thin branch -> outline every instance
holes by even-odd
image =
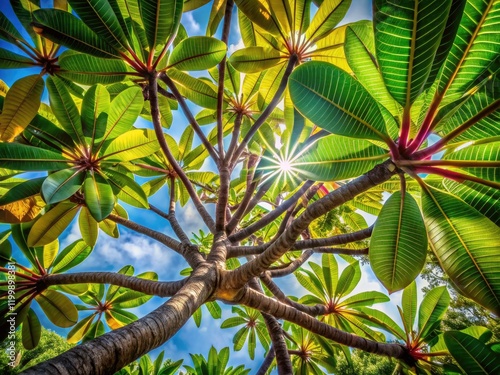
[[[369,172],[331,192],[329,194],[310,205],[290,226],[284,233],[261,254],[254,259],[244,264],[235,270],[231,271],[224,275],[226,279],[227,286],[231,288],[243,287],[250,279],[257,276],[284,255],[287,251],[293,247],[298,237],[309,225],[312,221],[339,206],[351,200],[356,196],[388,180],[397,172],[397,167],[389,160],[376,166]]]
[[[129,220],[113,214],[108,216],[109,219],[130,229],[154,239],[168,247],[184,257],[188,263],[193,269],[205,260],[199,252],[192,252],[190,247],[183,244],[169,236]]]
[[[171,93],[164,89],[160,86],[158,84],[158,93],[159,93],[165,97],[174,100],[176,100],[176,97]]]
[[[276,356],[273,345],[272,344],[262,363],[256,374],[257,375],[266,375],[270,367]]]
[[[408,349],[402,345],[398,344],[383,343],[374,341],[342,331],[318,320],[313,317],[294,308],[257,292],[250,288],[245,288],[239,300],[234,302],[268,313],[278,319],[284,319],[305,328],[311,332],[332,340],[340,344],[359,349],[372,353],[396,358],[405,362],[411,367],[415,365],[415,360],[410,354]]]
[[[164,212],[155,206],[150,203],[150,210],[154,212],[165,219],[169,222],[174,232],[177,236],[180,239],[181,243],[190,243],[189,238],[182,228],[177,220],[175,213],[175,207],[174,210],[170,209],[168,214]],[[172,189],[174,192],[176,190]],[[175,200],[174,203],[175,206]]]
[[[259,159],[256,155],[250,155],[247,164],[246,187],[243,199],[241,201],[238,208],[229,222],[226,226],[226,233],[228,234],[232,233],[242,218],[248,206],[256,187],[257,181],[254,181],[254,176],[255,168],[256,164]]]
[[[54,285],[63,285],[87,283],[109,284],[127,288],[139,292],[160,297],[171,297],[183,287],[187,283],[187,278],[182,280],[169,282],[164,282],[142,279],[137,277],[124,275],[114,272],[83,272],[79,273],[75,273],[53,274],[45,276],[40,280],[44,288]]]
[[[175,84],[165,72],[161,72],[159,78],[169,87],[179,104],[182,109],[185,116],[195,132],[196,133],[214,161],[218,164],[219,158],[215,150],[204,134],[192,113],[183,97],[178,90]]]
[[[314,183],[313,181],[307,180],[303,185],[298,191],[274,210],[270,212],[259,220],[238,232],[228,237],[231,242],[238,242],[246,238],[257,231],[263,228],[267,225],[271,223],[278,217],[297,202]]]
[[[291,274],[297,270],[300,267],[314,254],[314,250],[305,250],[301,255],[301,256],[286,265],[281,268],[271,268],[267,273],[272,277],[283,277]]]
[[[236,148],[240,132],[241,125],[243,116],[243,112],[238,112],[234,121],[232,133],[230,143],[225,157],[226,163],[230,163],[231,160]]]
[[[151,76],[149,84],[149,98],[151,106],[151,112],[154,128],[161,148],[168,161],[186,188],[196,208],[204,222],[213,234],[215,226],[213,220],[196,193],[196,192],[182,168],[179,165],[173,156],[164,137],[160,120],[159,107],[157,92],[157,84],[155,76]]]

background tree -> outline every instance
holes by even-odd
[[[500,310],[499,152],[498,22],[500,2],[495,0],[374,1],[373,20],[339,25],[352,3],[346,0],[305,1],[233,0],[211,2],[206,36],[189,36],[181,23],[182,15],[210,1],[157,0],[63,0],[41,10],[37,0],[11,1],[12,9],[34,43],[27,42],[5,15],[0,15],[0,37],[26,55],[0,49],[1,68],[37,67],[41,71],[2,88],[0,124],[0,220],[12,225],[0,234],[2,340],[10,330],[9,316],[15,312],[25,348],[37,347],[40,337],[40,314],[59,327],[71,328],[67,338],[78,345],[59,356],[31,368],[24,373],[114,373],[169,340],[193,316],[199,324],[204,304],[214,318],[221,317],[219,302],[238,305],[223,327],[242,325],[232,341],[238,351],[246,340],[251,357],[258,341],[269,348],[258,372],[264,375],[275,364],[279,374],[335,372],[339,354],[352,361],[349,347],[392,358],[402,373],[430,373],[437,367],[451,373],[500,373],[499,350],[488,329],[472,327],[459,331],[441,331],[441,322],[451,299],[445,286],[433,288],[419,302],[415,280],[422,272],[430,248],[455,290],[498,316]],[[151,272],[136,275],[133,267],[125,264],[119,272],[66,272],[88,259],[100,234],[119,237],[118,225],[156,240],[186,263],[178,280]],[[359,255],[367,255],[371,270],[389,294],[403,290],[399,311],[401,324],[373,305],[387,302],[388,296],[376,291],[353,292],[361,277]],[[228,348],[193,357],[192,373],[247,371],[227,368]],[[205,225],[192,240],[178,220],[187,201]],[[167,299],[161,306],[138,319],[129,309],[145,304],[153,296]],[[170,224],[166,232],[133,217],[144,209]],[[227,56],[231,26],[237,19],[244,47]],[[82,238],[59,247],[59,239],[75,219]],[[296,280],[308,291],[287,296],[278,279]],[[162,195],[165,208],[150,204],[154,194]],[[453,356],[457,366],[440,363],[443,356]],[[361,211],[378,217],[369,227]],[[46,87],[50,105],[39,103]],[[23,256],[11,257],[14,242]],[[189,126],[173,118],[181,111]]]

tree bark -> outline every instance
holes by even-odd
[[[164,343],[174,335],[186,322],[199,306],[203,304],[211,295],[216,284],[217,272],[214,266],[203,265],[194,271],[187,284],[166,303],[144,317],[120,329],[112,331],[95,339],[77,346],[62,354],[48,361],[39,364],[23,372],[22,374],[29,375],[56,374],[61,375],[98,375],[112,374],[138,358]]]

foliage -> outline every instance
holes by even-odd
[[[36,0],[11,0],[11,11],[25,30],[19,31],[6,14],[0,11],[0,38],[8,48],[0,48],[1,69],[37,69],[0,89],[0,222],[7,224],[0,234],[0,339],[6,339],[18,326],[25,349],[40,346],[42,313],[53,325],[70,329],[67,340],[80,344],[51,361],[35,366],[33,374],[80,359],[79,372],[172,373],[182,364],[174,361],[162,366],[163,354],[154,363],[145,355],[138,364],[126,366],[171,338],[192,317],[200,327],[203,305],[214,319],[222,317],[221,303],[232,303],[234,316],[225,319],[220,328],[237,328],[233,341],[236,352],[246,345],[253,360],[258,342],[267,350],[260,374],[276,366],[279,374],[339,372],[337,357],[352,363],[351,348],[393,358],[402,373],[498,373],[499,349],[489,330],[442,325],[451,298],[446,285],[432,286],[418,305],[416,281],[431,253],[455,291],[495,315],[500,315],[499,211],[500,123],[498,25],[500,2],[496,0],[373,1],[373,21],[341,22],[354,2],[347,0],[156,0],[55,0],[50,4]],[[117,272],[67,272],[87,260],[102,235],[119,238],[118,225],[155,240],[185,262],[179,281],[149,271],[135,276],[133,265],[125,265]],[[354,290],[362,278],[358,257],[362,255],[387,294],[403,291],[397,320],[372,305],[390,301],[386,293]],[[189,374],[248,373],[244,366],[228,367],[228,347],[203,355],[192,354],[193,367],[184,365]],[[181,17],[204,6],[210,9],[205,35],[188,35]],[[128,309],[144,305],[154,296],[170,299],[140,319]],[[82,238],[60,249],[59,243],[72,223],[77,223]],[[230,33],[237,20],[243,47],[229,53]],[[287,297],[278,280],[302,286]],[[183,217],[199,226],[192,238],[185,232]],[[135,222],[146,211],[166,222]],[[376,216],[374,226],[368,226],[366,213]],[[382,329],[399,341],[386,342]],[[14,312],[18,315],[12,326],[8,319]],[[339,273],[338,260],[348,263]],[[47,94],[49,104],[40,101]],[[160,199],[161,208],[151,202]]]
[[[18,354],[16,360],[18,364],[14,368],[9,365],[10,361],[6,353],[7,342],[3,342],[0,349],[0,372],[7,375],[20,373],[24,369],[28,368],[36,364],[52,358],[70,349],[73,345],[66,342],[66,340],[53,331],[46,329],[42,327],[40,340],[36,348],[27,350],[22,347],[22,336],[21,331],[16,331],[16,344],[15,349]]]

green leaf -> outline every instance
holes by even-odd
[[[123,61],[115,59],[104,59],[89,55],[68,50],[62,53],[58,59],[61,70],[57,72],[58,76],[65,78],[71,81],[85,85],[92,85],[97,83],[106,84],[116,83],[122,81],[126,78],[127,68]]]
[[[112,141],[110,143],[103,153],[104,154],[103,158],[107,161],[116,161],[120,162],[143,158],[152,154],[159,150],[160,147],[154,131],[147,129],[136,129],[127,132],[119,136]]]
[[[41,325],[39,320],[35,312],[31,309],[29,309],[28,313],[22,324],[22,342],[23,346],[26,350],[30,350],[35,348],[38,344],[41,336]]]
[[[400,339],[405,341],[406,337],[405,332],[395,323],[393,319],[383,312],[379,310],[366,307],[358,307],[357,310],[361,311],[365,316],[361,316],[354,312],[350,312],[362,320],[367,320],[379,327],[394,335]]]
[[[353,28],[347,27],[346,33],[345,52],[349,65],[360,82],[373,97],[393,115],[397,115],[400,111],[400,107],[387,90],[382,77],[375,60],[369,49],[354,30]],[[370,36],[373,38],[373,31]]]
[[[419,337],[424,340],[425,340],[428,335],[432,333],[431,329],[437,321],[442,319],[450,303],[450,297],[445,285],[431,290],[426,294],[419,307],[418,326]]]
[[[35,253],[43,268],[48,269],[52,266],[51,265],[56,257],[57,253],[59,250],[59,242],[57,238],[56,240],[44,246],[35,248]]]
[[[37,113],[40,103],[41,97],[44,87],[44,83],[42,75],[30,75],[17,80],[8,91],[5,97],[2,112],[0,115],[0,139],[4,141],[11,141],[25,129]]]
[[[68,166],[68,159],[64,158],[61,154],[39,148],[29,146],[15,143],[0,143],[0,162],[2,163],[2,167],[7,169],[29,171],[47,171],[61,169]]]
[[[112,189],[107,180],[107,179],[100,174],[93,171],[87,171],[83,187],[84,196],[86,205],[94,219],[99,222],[105,219],[112,211],[114,207],[115,201]]]
[[[455,331],[444,332],[444,340],[452,356],[456,361],[464,372],[469,375],[482,374],[495,374],[500,372],[500,363],[498,353],[493,352],[489,347],[477,339],[464,333]]]
[[[332,32],[337,25],[344,17],[351,4],[351,0],[332,0],[328,1],[323,1],[319,7],[310,24],[306,31],[306,38],[313,43],[316,41],[325,37]]]
[[[7,230],[0,233],[0,267],[5,267],[6,264],[10,261],[12,254],[12,246],[9,240],[8,241],[9,236],[10,238],[11,230]]]
[[[147,196],[144,191],[139,184],[132,179],[125,175],[121,173],[109,169],[104,171],[104,174],[107,176],[109,184],[110,184],[118,198],[131,205],[135,207],[144,208],[149,208],[149,204],[147,198]]]
[[[33,67],[34,63],[31,59],[0,47],[0,69],[7,69],[28,68]]]
[[[30,230],[27,241],[28,247],[45,245],[57,239],[62,232],[66,229],[73,219],[78,211],[79,205],[67,201],[59,203],[38,219]]]
[[[222,323],[220,328],[223,328],[221,329],[236,327],[236,326],[246,324],[246,320],[242,317],[237,316],[235,317],[231,317],[227,319]]]
[[[352,178],[360,175],[371,169],[383,159],[387,157],[387,152],[381,148],[368,141],[335,135],[329,135],[319,140],[299,157],[291,162],[292,168],[305,178],[317,181],[335,181]]]
[[[328,63],[320,62],[309,62],[298,67],[292,74],[289,81],[289,88],[292,100],[295,106],[301,114],[318,126],[332,133],[357,138],[365,138],[377,140],[387,140],[389,136],[385,135],[385,121],[375,101],[359,82],[355,81],[348,73]]]
[[[105,332],[104,324],[103,324],[100,319],[93,324],[92,325],[83,339],[82,342],[85,342],[91,340],[104,334]]]
[[[84,22],[68,12],[57,9],[41,9],[34,12],[36,20],[33,25],[39,34],[52,41],[73,50],[102,58],[119,58],[120,54],[109,44],[101,38],[89,27]]]
[[[157,46],[161,46],[161,48],[174,38],[180,23],[184,0],[161,0],[155,1],[143,0],[139,0],[140,11],[145,30],[147,39],[151,51],[155,50]]]
[[[85,24],[96,34],[110,45],[120,51],[125,52],[129,44],[116,15],[108,1],[109,0],[68,0],[68,2]]]
[[[0,197],[0,206],[8,204],[31,197],[40,193],[40,190],[45,179],[45,177],[41,177],[22,182],[16,185],[10,189]]]
[[[370,243],[369,256],[371,267],[374,273],[390,293],[403,289],[413,281],[419,274],[425,263],[427,252],[427,235],[423,219],[416,201],[407,191],[403,197],[401,192],[395,192],[385,203],[375,224]]]
[[[47,77],[47,85],[51,107],[54,114],[62,128],[80,145],[85,145],[84,140],[80,115],[79,111],[64,82],[57,77]]]
[[[108,114],[110,106],[110,97],[109,93],[103,85],[95,85],[88,89],[82,101],[81,114],[81,121],[83,133],[86,139],[86,143],[92,147],[102,139],[105,133],[108,120]]]
[[[97,240],[98,236],[98,231],[99,227],[97,222],[92,216],[87,208],[88,207],[82,207],[79,217],[79,227],[82,238],[86,244],[92,247],[94,246]]]
[[[211,37],[199,36],[195,36],[183,40],[174,48],[170,56],[168,64],[169,68],[174,67],[179,70],[186,71],[206,70],[218,64],[226,55],[227,46],[221,41]]]
[[[46,178],[41,187],[44,200],[49,204],[56,203],[71,197],[74,194],[81,188],[84,180],[84,172],[80,169],[75,167],[75,168],[61,170],[51,174]]]
[[[388,90],[400,105],[408,108],[422,91],[431,86],[433,81],[428,79],[433,68],[434,61],[444,33],[452,0],[431,0],[426,2],[412,1],[407,3],[391,2],[375,0],[374,17],[375,40],[379,65]]]
[[[479,212],[458,198],[428,186],[423,189],[422,202],[425,221],[427,226],[431,245],[443,269],[449,277],[458,291],[497,314],[500,314],[500,280],[496,277],[500,272],[500,264],[496,259],[498,255],[497,249],[500,248],[500,228],[493,223]]]
[[[64,328],[70,327],[77,323],[78,319],[78,312],[75,306],[68,297],[54,290],[48,289],[35,297],[36,300],[47,317],[54,325]]]
[[[2,12],[0,12],[0,38],[10,42],[14,44],[18,41],[24,41],[24,39],[21,35],[17,29],[9,20],[6,15]]]
[[[242,327],[241,329],[237,331],[233,338],[234,350],[238,351],[242,349],[246,341],[248,336],[249,330],[247,327]]]
[[[466,2],[453,45],[444,63],[440,77],[438,92],[447,93],[444,102],[448,103],[460,98],[478,82],[485,74],[489,75],[487,71],[491,63],[498,56],[498,50],[495,43],[491,43],[491,36],[497,32],[499,23],[498,19],[500,12],[500,3],[493,0],[473,0]]]
[[[416,282],[414,281],[404,289],[402,296],[402,317],[403,323],[405,327],[405,331],[408,333],[412,332],[417,312],[417,293]]]
[[[252,46],[235,51],[231,56],[229,60],[236,70],[246,73],[257,73],[273,67],[282,61],[281,53],[273,48],[268,47]]]
[[[359,264],[359,261],[355,261],[347,266],[342,272],[339,278],[335,291],[335,296],[341,297],[349,294],[355,288],[359,281],[361,277],[361,272]]]
[[[130,130],[141,112],[144,102],[142,91],[139,86],[133,86],[122,91],[111,101],[104,138],[110,140]]]
[[[369,291],[367,292],[362,292],[354,295],[342,301],[338,306],[344,306],[350,308],[356,308],[360,306],[370,306],[376,303],[380,303],[387,302],[390,300],[388,296],[380,292],[374,291]]]
[[[78,240],[67,246],[61,253],[60,252],[53,263],[53,267],[51,273],[62,273],[74,267],[82,262],[89,256],[92,251],[92,247],[88,245],[82,240]]]
[[[180,71],[173,68],[168,70],[168,75],[175,83],[180,93],[194,103],[204,108],[217,109],[217,94],[214,88],[202,80],[191,76],[181,71]]]
[[[277,21],[271,13],[267,5],[264,1],[240,0],[235,0],[235,4],[237,5],[238,11],[242,13],[240,16],[240,20],[243,14],[253,23],[259,27],[263,30],[274,35],[279,35],[280,32],[277,23]]]
[[[82,339],[89,330],[97,314],[93,314],[83,319],[76,324],[67,335],[67,339],[68,343],[72,343],[73,344],[77,343],[82,340]]]

